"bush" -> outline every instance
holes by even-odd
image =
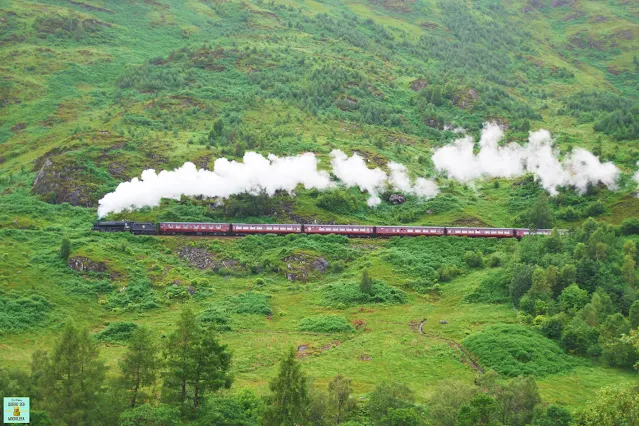
[[[97,340],[104,342],[115,343],[125,343],[131,338],[134,331],[138,329],[138,324],[131,322],[115,322],[109,324],[106,328],[96,335]]]
[[[563,352],[557,344],[538,333],[519,325],[499,325],[487,327],[482,331],[474,334],[463,340],[462,344],[479,358],[481,365],[486,368],[490,368],[506,376],[511,377],[533,375],[541,377],[569,370],[576,366],[576,362]]]
[[[482,280],[476,289],[465,297],[465,301],[471,303],[507,303],[509,300],[509,286],[512,276],[507,270],[499,270],[492,273]]]
[[[218,306],[211,306],[200,314],[199,318],[202,323],[208,324],[212,326],[218,331],[231,331],[230,318],[228,312],[222,308]]]
[[[639,234],[639,219],[635,218],[628,218],[630,219],[625,219],[622,223],[620,227],[620,232],[624,235],[634,235]]]
[[[273,312],[268,303],[268,298],[265,294],[250,292],[246,293],[240,294],[226,298],[222,305],[229,312],[239,314],[272,315]]]
[[[11,292],[5,295],[0,293],[0,332],[5,331],[16,331],[25,330],[43,323],[46,319],[53,306],[43,297],[37,295],[33,295],[28,297],[22,297],[15,293]]]
[[[359,287],[359,283],[336,283],[330,284],[324,287],[324,300],[327,305],[334,306],[340,305],[345,307],[360,304],[382,303],[391,304],[402,304],[406,303],[406,294],[402,291],[388,285],[384,281],[374,280],[371,294],[362,293]]]
[[[124,412],[120,416],[120,426],[137,426],[141,425],[158,426],[176,426],[181,424],[179,409],[176,407],[172,407],[161,404],[156,407],[146,404],[145,404]]]
[[[605,207],[603,203],[599,201],[596,202],[591,204],[586,207],[584,211],[583,217],[587,218],[590,217],[596,217],[602,215],[605,211]]]
[[[301,320],[298,329],[299,331],[312,332],[332,333],[339,332],[354,332],[355,330],[353,326],[344,317],[332,315],[320,315],[313,317],[308,317]]]
[[[439,282],[447,282],[452,280],[461,274],[463,271],[461,268],[455,265],[444,265],[438,270],[439,276]]]
[[[464,255],[464,262],[469,266],[473,268],[479,268],[483,267],[483,258],[481,253],[476,251],[467,251]]]

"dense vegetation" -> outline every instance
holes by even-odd
[[[584,0],[450,1],[421,0],[127,1],[5,0],[0,7],[0,356],[0,394],[31,396],[35,425],[255,425],[259,424],[440,425],[506,424],[511,425],[636,424],[639,308],[638,274],[639,202],[634,175],[639,157],[638,8],[633,2]],[[280,155],[315,152],[326,169],[329,151],[336,148],[363,156],[371,167],[386,167],[391,160],[406,165],[411,176],[434,176],[442,192],[428,202],[406,193],[404,203],[393,205],[390,191],[381,192],[382,204],[371,210],[359,189],[338,187],[326,192],[297,188],[294,194],[242,194],[225,200],[194,197],[163,201],[159,207],[112,215],[108,219],[306,223],[417,224],[571,229],[569,235],[517,240],[430,238],[357,240],[336,236],[252,236],[240,239],[133,236],[89,233],[99,199],[146,168],[172,169],[188,161],[210,169],[218,157],[240,160],[246,151]],[[458,126],[476,137],[485,120],[500,123],[508,141],[524,141],[530,129],[549,128],[562,155],[582,146],[622,169],[616,192],[593,185],[583,195],[568,187],[550,198],[532,176],[460,184],[435,172],[431,152],[458,137]]]

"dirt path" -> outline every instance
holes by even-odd
[[[483,374],[485,371],[461,345],[461,344],[451,339],[447,338],[431,333],[425,333],[423,330],[423,326],[427,320],[422,320],[419,324],[418,329],[420,334],[429,337],[445,341],[454,351],[455,347],[461,355],[461,362],[469,366],[474,370],[478,371]]]

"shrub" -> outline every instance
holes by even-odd
[[[557,344],[538,333],[520,325],[498,325],[487,327],[481,331],[470,336],[463,340],[462,344],[479,358],[481,364],[486,368],[491,368],[503,375],[510,377],[533,375],[540,377],[569,370],[576,366],[576,362],[563,352]]]
[[[141,311],[155,308],[159,306],[151,289],[151,283],[146,279],[139,279],[131,282],[124,291],[113,294],[105,305],[108,309],[122,309],[128,311],[140,312]]]
[[[495,253],[490,256],[488,260],[488,266],[492,268],[494,268],[500,266],[502,263],[502,258],[499,254]]]
[[[384,281],[374,280],[371,294],[364,293],[360,292],[359,283],[336,283],[330,284],[324,287],[324,300],[327,305],[334,306],[341,305],[345,307],[360,304],[382,303],[393,304],[402,304],[406,303],[406,294],[402,291],[388,285]]]
[[[0,331],[12,331],[25,330],[42,323],[47,317],[53,306],[43,297],[37,295],[33,295],[28,297],[21,297],[15,293],[11,292],[5,295],[0,293]]]
[[[202,323],[208,324],[212,326],[218,331],[231,331],[230,318],[228,312],[222,308],[218,306],[211,306],[200,314],[199,318]]]
[[[240,294],[226,298],[222,305],[225,307],[228,312],[240,314],[272,315],[273,312],[268,303],[268,298],[265,294],[250,292],[246,293]]]
[[[464,255],[464,262],[469,266],[473,268],[479,268],[483,267],[483,258],[481,253],[477,251],[467,251]]]
[[[332,315],[320,315],[313,317],[307,317],[300,321],[298,328],[299,331],[312,332],[332,333],[339,332],[354,332],[355,330],[353,326],[344,317]]]
[[[471,293],[465,297],[465,301],[471,303],[507,303],[509,299],[509,286],[511,279],[511,274],[505,270],[499,270],[492,273],[481,281],[478,287]]]
[[[625,219],[622,223],[620,227],[620,232],[624,235],[628,235],[639,234],[639,219],[635,218],[628,218],[630,219]]]
[[[115,322],[109,324],[106,328],[96,335],[97,340],[104,342],[115,343],[124,343],[128,341],[131,337],[134,331],[138,329],[138,324],[131,322]]]
[[[439,276],[439,282],[447,282],[452,280],[458,276],[463,272],[461,268],[455,265],[444,265],[438,270]]]

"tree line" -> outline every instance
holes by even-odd
[[[542,403],[534,377],[522,377],[506,380],[493,371],[478,375],[474,384],[455,380],[442,380],[426,401],[418,401],[413,391],[403,384],[391,381],[381,383],[365,397],[354,397],[354,382],[341,374],[335,375],[325,388],[315,386],[304,371],[293,347],[281,357],[277,375],[271,380],[268,395],[259,398],[253,391],[219,392],[232,386],[231,353],[228,347],[220,342],[214,328],[203,326],[189,306],[181,311],[174,331],[160,345],[150,328],[139,327],[134,330],[125,353],[118,362],[118,371],[110,372],[99,355],[99,346],[88,330],[68,322],[61,331],[51,351],[37,351],[33,354],[30,373],[0,369],[0,393],[6,396],[30,395],[32,407],[31,425],[70,425],[170,426],[183,424],[233,426],[294,426],[298,425],[325,426],[333,425],[418,426],[429,424],[447,426],[494,425],[585,425],[596,419],[604,425],[635,418],[639,405],[636,389],[620,387],[605,390],[599,399],[582,412],[574,414],[562,406]],[[633,333],[634,344],[639,345],[638,335]],[[368,277],[364,276],[361,287],[366,287]]]

